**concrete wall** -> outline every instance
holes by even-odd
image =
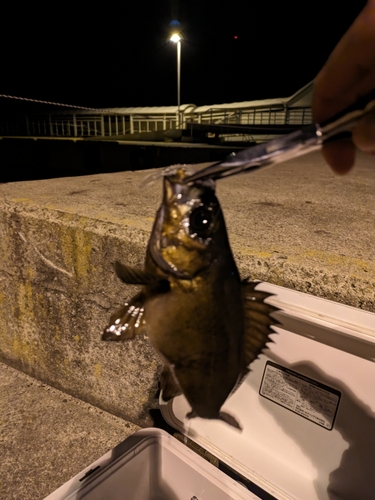
[[[156,401],[158,362],[147,338],[139,338],[130,343],[115,345],[101,342],[100,335],[112,311],[121,305],[125,297],[134,293],[134,289],[128,289],[114,277],[110,263],[120,256],[133,265],[142,266],[148,232],[133,221],[128,224],[97,220],[65,210],[58,210],[52,199],[49,206],[39,207],[33,203],[32,192],[27,197],[13,199],[1,210],[0,245],[2,257],[0,279],[0,330],[1,358],[14,367],[66,392],[141,425],[150,424],[148,410]],[[74,182],[69,178],[71,184],[69,196],[74,207]]]
[[[73,178],[3,184],[0,190],[0,359],[13,366],[51,385],[140,425],[149,425],[148,409],[156,404],[155,396],[160,365],[148,339],[143,337],[124,344],[100,342],[100,335],[111,313],[136,291],[136,287],[126,287],[114,275],[111,264],[116,258],[132,266],[142,266],[150,229],[161,198],[161,181],[147,188],[138,189],[145,172],[124,172]],[[354,172],[346,177],[334,176],[317,153],[261,172],[219,181],[218,192],[227,222],[229,236],[241,274],[278,284],[375,312],[375,261],[374,248],[375,182],[373,158],[361,156]]]

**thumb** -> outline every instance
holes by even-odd
[[[375,154],[375,111],[368,114],[362,119],[354,130],[353,129],[352,139],[355,145],[361,150],[367,153]]]

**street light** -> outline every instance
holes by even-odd
[[[180,129],[180,85],[181,63],[181,37],[178,33],[174,33],[169,40],[177,44],[177,93],[178,113],[178,129]]]

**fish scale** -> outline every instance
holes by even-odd
[[[111,316],[110,321],[102,335],[102,340],[115,341],[129,341],[145,330],[164,364],[161,379],[162,399],[167,400],[183,393],[191,407],[188,418],[220,419],[237,428],[241,427],[234,417],[222,411],[221,407],[246,376],[251,362],[257,358],[270,340],[269,335],[273,333],[272,325],[278,323],[271,317],[276,308],[266,303],[269,294],[255,290],[259,283],[240,279],[230,246],[223,214],[215,192],[215,182],[210,180],[185,183],[186,168],[178,167],[163,173],[163,198],[154,223],[147,249],[144,270],[133,269],[118,262],[114,263],[116,274],[124,283],[142,286],[141,291]]]

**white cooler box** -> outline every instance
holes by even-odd
[[[239,389],[228,400],[222,409],[234,416],[244,428],[241,432],[220,421],[209,421],[197,418],[188,421],[184,418],[190,407],[182,395],[161,406],[162,415],[173,428],[189,437],[185,444],[164,431],[152,428],[137,432],[47,497],[48,500],[240,500],[244,499],[283,500],[370,500],[375,498],[375,314],[262,282],[259,289],[275,294],[268,301],[283,310],[277,314],[282,325],[275,328],[278,334],[272,336],[275,343],[251,365],[251,371]],[[227,465],[239,475],[230,477],[212,463],[204,459],[203,454],[213,462]],[[189,449],[190,439],[201,454]]]

